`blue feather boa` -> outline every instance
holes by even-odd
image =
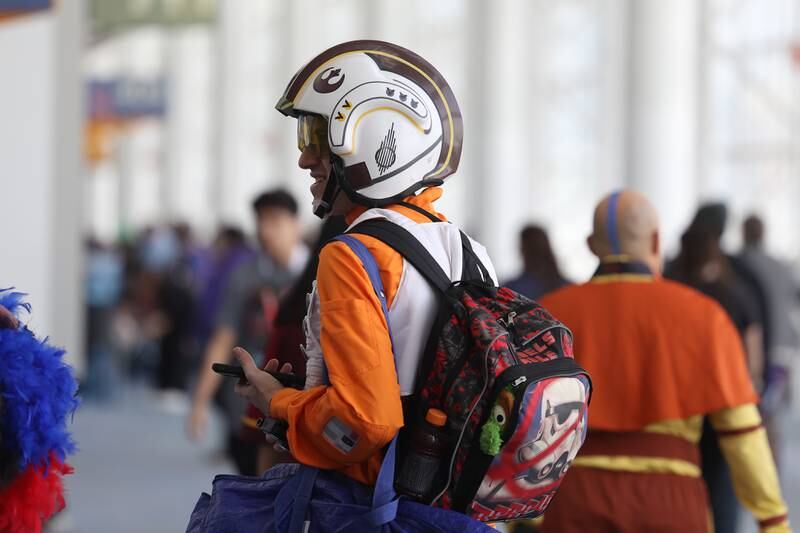
[[[51,453],[63,462],[66,455],[74,451],[75,445],[66,428],[67,418],[73,414],[79,403],[76,396],[77,384],[70,367],[63,362],[64,350],[48,345],[47,339],[39,341],[29,329],[22,324],[16,329],[0,329],[0,430],[0,446],[11,456],[18,459],[18,468],[22,469],[29,465],[42,465],[49,466]],[[30,305],[23,302],[24,294],[0,289],[0,304],[16,315],[22,310],[30,311]]]

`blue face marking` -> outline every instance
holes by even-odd
[[[610,197],[608,206],[607,225],[608,238],[614,255],[621,255],[621,248],[619,240],[617,225],[617,214],[619,198],[621,194],[621,191],[616,191]]]

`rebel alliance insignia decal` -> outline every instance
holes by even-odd
[[[394,122],[391,126],[375,155],[375,160],[378,166],[378,169],[381,175],[396,162],[396,141],[394,127]]]
[[[313,86],[314,90],[324,94],[336,91],[342,84],[345,78],[345,74],[341,72],[340,68],[331,66],[325,69],[314,79]]]

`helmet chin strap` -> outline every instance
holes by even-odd
[[[330,155],[331,165],[331,169],[327,183],[321,199],[314,209],[314,213],[319,219],[324,219],[330,214],[337,199],[342,190],[341,183],[344,179],[343,170],[340,158],[332,154]]]

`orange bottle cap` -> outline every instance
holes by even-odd
[[[425,418],[426,421],[435,426],[441,427],[444,426],[447,421],[447,415],[442,411],[438,409],[432,408],[427,411]]]

